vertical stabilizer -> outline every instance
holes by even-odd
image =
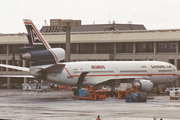
[[[64,59],[65,55],[65,53],[64,49],[60,48],[51,48],[51,47],[42,35],[35,26],[32,21],[28,19],[25,19],[23,20],[28,33],[27,37],[28,37],[29,44],[32,46],[34,46],[34,44],[37,48],[37,45],[40,45],[45,47],[45,49],[41,50],[32,50],[28,53],[21,56],[22,59],[27,60],[40,64],[55,63],[59,63],[59,61]]]
[[[42,35],[35,26],[32,21],[28,19],[25,19],[23,20],[28,33],[28,38],[30,45],[44,45],[47,49],[51,49],[51,47]]]

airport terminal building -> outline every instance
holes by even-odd
[[[144,61],[150,60],[163,61],[171,63],[176,65],[178,70],[180,69],[180,29],[156,30],[146,30],[145,25],[129,24],[116,24],[115,22],[111,24],[103,24],[81,25],[71,26],[71,56],[70,54],[71,61],[133,61]],[[34,64],[20,59],[18,53],[18,48],[28,46],[28,41],[26,33],[20,33],[18,34],[0,34],[0,63],[3,64],[15,65],[19,66],[28,67],[32,66]],[[66,34],[62,28],[61,29],[60,19],[56,20],[52,19],[50,26],[43,26],[40,31],[48,42],[50,43],[51,47],[57,47],[66,48]],[[5,83],[23,83],[27,81],[27,78],[9,77],[0,77],[0,84]],[[0,67],[0,75],[27,75],[30,73],[15,70],[2,67]],[[175,87],[180,86],[180,81],[178,80],[172,83]],[[11,87],[8,85],[9,89]]]

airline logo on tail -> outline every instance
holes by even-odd
[[[32,22],[33,21],[26,19],[28,20],[24,20],[24,23],[25,25],[29,36],[32,36],[30,37],[28,37],[28,39],[30,43],[30,44],[34,45],[37,44],[35,45],[43,43],[47,49],[51,49],[50,45],[49,45],[45,39],[43,37],[41,33],[40,33]]]
[[[42,42],[37,34],[34,29],[30,29],[31,36],[31,40],[33,45],[43,45]]]
[[[60,62],[58,60],[58,59],[57,55],[55,53],[52,49],[50,45],[48,43],[44,38],[42,35],[37,29],[31,20],[27,19],[25,19],[23,20],[28,33],[28,38],[30,45],[41,45],[43,44],[46,48],[47,49],[51,52],[55,59],[56,63]]]

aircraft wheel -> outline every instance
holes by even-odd
[[[78,90],[74,90],[74,96],[78,96]]]

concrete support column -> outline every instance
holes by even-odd
[[[156,60],[156,57],[155,57],[157,53],[157,42],[154,42],[154,56],[153,60]]]
[[[178,62],[176,58],[174,60],[174,65],[177,66],[178,64]]]
[[[8,57],[6,57],[6,63],[8,66]],[[8,72],[8,68],[6,66],[5,70],[6,68],[6,72]]]
[[[114,54],[116,54],[116,43],[114,43]]]
[[[177,40],[176,43],[176,54],[179,54],[179,45]],[[177,81],[176,79],[176,87],[179,87],[180,85],[180,77]],[[175,64],[179,70],[178,66],[179,68],[179,62],[177,58],[175,60]]]
[[[94,54],[98,53],[97,52],[97,43],[94,43]]]
[[[7,45],[7,52],[6,57],[7,55],[6,59],[6,63],[8,66],[8,55],[10,54],[10,50],[9,47],[11,46]],[[8,71],[8,68],[6,68],[6,71]]]
[[[133,42],[133,56],[135,56],[136,54],[136,42]],[[134,57],[133,58],[133,60],[135,60]]]
[[[24,84],[27,84],[28,83],[27,80],[28,82],[27,78],[24,78]]]
[[[67,22],[66,31],[66,62],[70,62],[70,48],[71,50],[70,43],[70,24],[71,23]]]
[[[77,42],[76,47],[76,54],[79,54],[79,44]]]
[[[179,54],[179,45],[177,40],[176,43],[176,54]]]
[[[154,55],[158,54],[157,53],[157,42],[154,42]]]
[[[133,42],[133,55],[137,54],[136,53],[136,44],[137,43]]]
[[[22,66],[25,67],[26,67],[25,62],[25,60],[22,60]]]
[[[9,47],[11,46],[7,45],[7,57],[10,53],[10,48]]]
[[[7,88],[10,89],[11,87],[11,78],[9,77],[7,77]]]
[[[178,61],[175,57],[174,61],[174,65],[177,66],[178,66]],[[176,87],[179,87],[180,79],[179,79],[177,80],[176,81]]]

